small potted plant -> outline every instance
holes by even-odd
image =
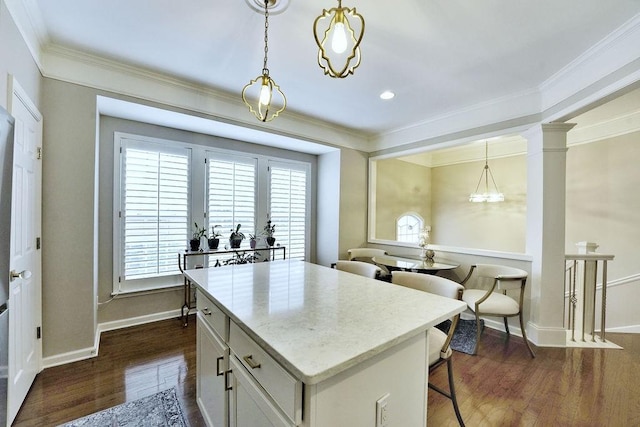
[[[203,226],[201,229],[195,221],[194,223],[194,230],[192,236],[190,240],[190,247],[191,251],[199,251],[200,249],[201,238],[206,234],[206,230]]]
[[[249,234],[250,247],[253,249],[255,249],[257,244],[257,239],[255,235],[251,234]]]
[[[272,236],[275,232],[275,224],[272,224],[272,221],[269,219],[263,229],[262,235],[263,234],[266,238],[266,239],[268,246],[273,246],[275,242],[275,237]]]
[[[230,246],[232,249],[239,248],[245,236],[241,231],[240,233],[241,224],[237,224],[236,228],[235,230],[231,229],[231,233],[229,239]]]
[[[220,225],[216,225],[211,227],[211,234],[208,238],[208,246],[210,250],[214,250],[218,249],[219,243],[219,237],[222,235],[215,229],[221,227]]]

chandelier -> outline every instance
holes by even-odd
[[[324,9],[322,14],[315,19],[313,27],[315,40],[319,48],[318,55],[318,64],[324,70],[324,74],[336,78],[343,78],[354,73],[354,69],[358,67],[361,59],[360,46],[363,37],[365,26],[364,18],[357,13],[355,8],[346,8],[341,6],[341,0],[338,0],[338,8]]]
[[[268,42],[269,12],[268,8],[269,0],[265,0],[264,5],[265,26],[264,27],[264,57],[262,74],[249,82],[242,90],[242,98],[244,102],[257,119],[263,122],[271,121],[281,113],[286,107],[286,98],[280,88],[270,76],[267,64],[268,58]]]
[[[483,169],[478,183],[474,192],[470,194],[469,199],[470,202],[490,202],[488,203],[496,202],[500,202],[504,201],[504,194],[499,191],[491,171],[488,164],[488,144],[485,140],[485,165]],[[479,192],[480,186],[484,180],[484,192]],[[489,177],[493,185],[493,190],[489,190]]]

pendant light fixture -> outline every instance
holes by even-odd
[[[318,57],[318,64],[323,69],[325,74],[335,78],[343,78],[354,73],[354,69],[358,67],[361,59],[360,46],[363,37],[365,26],[364,18],[357,13],[355,8],[342,7],[341,0],[338,0],[338,8],[324,9],[322,13],[314,22],[313,28],[315,40],[319,48]]]
[[[499,191],[491,171],[488,164],[488,144],[485,140],[485,164],[476,188],[474,192],[470,194],[469,199],[470,202],[500,202],[504,201],[504,194]],[[484,179],[484,192],[479,193],[480,186]],[[489,190],[489,178],[491,178],[494,190]]]
[[[281,113],[286,107],[286,98],[280,88],[270,76],[267,64],[268,56],[268,33],[269,21],[268,23],[269,12],[268,8],[269,0],[264,0],[264,7],[265,24],[264,29],[264,57],[262,74],[249,82],[242,90],[242,98],[244,102],[257,119],[263,122],[271,121]]]

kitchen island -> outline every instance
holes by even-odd
[[[270,425],[279,426],[422,426],[426,425],[427,363],[428,346],[426,330],[464,310],[465,303],[445,298],[297,260],[287,260],[184,271],[185,277],[198,288],[198,404],[208,424],[246,427]]]

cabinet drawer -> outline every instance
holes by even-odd
[[[302,418],[302,383],[295,378],[233,322],[230,322],[229,346],[239,361],[283,411],[294,423],[299,424]]]
[[[206,295],[199,291],[197,292],[197,311],[202,315],[202,319],[221,337],[223,341],[227,341],[228,337],[228,329],[229,319]]]

